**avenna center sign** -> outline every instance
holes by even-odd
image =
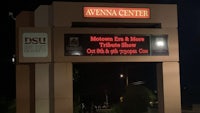
[[[106,7],[84,7],[84,17],[89,18],[150,18],[150,9],[148,8],[122,8]]]

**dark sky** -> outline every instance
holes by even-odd
[[[133,0],[135,1],[131,0],[15,0],[17,1],[8,0],[10,1],[8,6],[9,10],[10,11],[14,12],[15,15],[19,13],[20,11],[25,10],[29,10],[31,11],[38,7],[41,4],[51,4],[52,1],[64,1],[81,2],[108,2],[121,3],[125,2],[126,3],[157,3],[170,4],[174,4],[178,2],[178,0]]]
[[[180,58],[181,79],[182,91],[182,96],[184,97],[183,102],[188,101],[192,101],[196,103],[200,103],[200,96],[199,98],[200,92],[200,82],[199,84],[200,76],[199,66],[200,62],[200,15],[196,14],[196,13],[200,11],[199,2],[198,4],[197,0],[193,1],[187,0],[181,0],[178,4],[178,14],[179,23],[178,27],[179,35]]]
[[[109,2],[113,2],[141,3],[154,3],[159,4],[157,3],[166,4],[177,4],[178,16],[178,33],[179,37],[180,57],[180,64],[181,80],[181,84],[183,103],[186,102],[190,101],[198,103],[200,103],[200,96],[199,98],[200,92],[200,82],[199,84],[200,76],[200,70],[199,72],[200,66],[200,13],[199,0],[134,0],[134,2],[130,0],[113,0]],[[1,39],[1,44],[1,45],[5,45],[5,43],[2,43],[2,42],[6,42],[7,49],[5,46],[1,46],[1,49],[4,54],[2,58],[1,63],[3,67],[3,73],[4,71],[3,77],[4,78],[0,80],[6,81],[7,87],[8,85],[7,92],[11,95],[12,95],[16,92],[14,92],[15,86],[14,87],[15,82],[13,78],[14,78],[14,66],[11,61],[12,54],[16,53],[15,52],[15,42],[14,36],[15,38],[14,30],[14,26],[15,22],[9,17],[8,21],[9,25],[8,29],[9,35],[8,37]],[[33,11],[40,4],[50,4],[52,0],[15,0],[13,1],[9,0],[8,8],[10,12],[13,12],[14,16],[15,17],[19,12],[24,10]],[[101,2],[108,2],[107,0],[101,0]],[[98,1],[92,0],[90,1],[92,2],[96,2]],[[191,97],[196,97],[194,98]]]

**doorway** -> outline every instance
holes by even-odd
[[[156,67],[156,63],[150,62],[144,62],[140,63],[136,62],[96,62],[94,63],[73,63],[73,93],[74,113],[100,113],[109,111],[115,113],[122,113],[128,111],[134,110],[139,111],[145,111],[153,110],[157,109],[157,88]],[[131,107],[128,106],[131,104]]]

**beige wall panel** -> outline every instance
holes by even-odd
[[[19,62],[19,52],[21,48],[19,50],[19,28],[22,27],[33,27],[34,25],[34,13],[32,12],[26,11],[24,11],[20,13],[16,16],[16,25],[15,23],[16,29],[16,50],[15,48],[16,52],[16,58],[17,60],[15,61]]]
[[[57,113],[73,113],[73,108],[72,104],[74,104],[70,101],[68,100],[70,99],[62,98],[57,98],[57,100],[56,98],[54,102],[55,104],[54,112]]]
[[[35,10],[34,15],[35,15],[34,18],[35,16],[34,22],[35,20],[35,27],[50,27],[52,23],[52,19],[50,18],[52,18],[51,14],[52,16],[51,7],[52,6],[46,5],[41,5]]]
[[[164,113],[181,113],[181,105],[180,84],[180,80],[179,63],[177,62],[163,62],[163,85],[164,101]]]
[[[35,107],[36,113],[49,113],[50,107],[49,109],[50,104],[49,89],[49,64],[35,64]]]
[[[54,19],[53,25],[56,26],[64,26],[69,27],[71,26],[71,22],[118,22],[123,23],[121,22],[128,23],[162,23],[162,27],[173,27],[177,28],[177,6],[174,4],[141,4],[121,3],[90,3],[84,2],[86,3],[76,2],[77,3],[71,2],[53,2],[53,21]],[[99,6],[118,7],[146,7],[151,9],[151,18],[149,19],[93,19],[83,18],[83,7],[85,6]]]
[[[178,36],[177,29],[131,29],[109,29],[111,28],[104,29],[98,28],[94,29],[84,28],[85,29],[77,28],[69,29],[64,27],[60,27],[58,28],[54,28],[54,34],[53,32],[54,42],[54,61],[57,62],[61,62],[65,61],[70,62],[68,61],[75,62],[145,62],[152,62],[171,61],[179,61],[179,55],[178,50],[179,52],[178,43]],[[92,34],[90,33],[97,34],[153,34],[157,35],[162,34],[168,34],[168,42],[169,52],[169,56],[102,56],[76,56],[64,56],[64,34],[66,34],[66,33],[85,34]]]
[[[34,26],[34,13],[30,11],[23,11],[17,15],[16,18],[16,25],[15,23],[16,27],[16,28],[23,27],[29,27]]]
[[[30,104],[31,106],[30,87],[30,66],[28,65],[21,65],[17,64],[16,67],[16,113],[31,113],[31,108]]]
[[[73,88],[72,67],[72,63],[55,63],[54,66],[54,105],[55,113],[73,113]]]

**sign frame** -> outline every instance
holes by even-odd
[[[150,19],[151,17],[151,12],[150,8],[141,7],[143,8],[137,7],[133,8],[127,7],[104,7],[106,6],[102,7],[89,7],[85,6],[84,8],[83,6],[83,17],[86,18],[110,18],[127,19]]]
[[[19,57],[18,59],[19,63],[23,63],[40,62],[51,62],[51,30],[50,28],[46,28],[28,27],[23,27],[19,28],[18,46],[17,49],[18,53],[17,53]],[[28,47],[32,48],[33,52],[35,50],[37,50],[33,48],[38,48],[38,49],[43,50],[44,53],[41,52],[37,53],[38,52],[32,53],[30,51],[30,54],[24,52],[25,48],[23,47]],[[30,36],[32,39],[27,39],[25,42],[25,33],[27,37],[29,34]],[[39,36],[45,36],[44,39],[40,39],[38,38],[43,38]],[[32,35],[33,34],[40,34],[38,35]],[[27,45],[30,44],[29,46],[24,46]],[[41,35],[41,34],[45,34],[46,35]],[[32,42],[30,41],[32,40]]]
[[[64,34],[64,55],[67,56],[169,56],[168,39],[168,35],[164,34],[160,35],[144,34],[122,34],[118,35],[110,34]],[[73,41],[72,43],[72,39],[76,39]],[[73,44],[76,43],[77,45]]]

